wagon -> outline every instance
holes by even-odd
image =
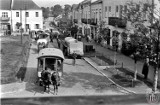
[[[38,51],[39,51],[44,48],[47,48],[48,46],[49,40],[50,42],[49,35],[48,33],[42,33],[38,35],[37,45],[38,49]]]
[[[41,75],[42,71],[48,69],[46,68],[50,68],[51,72],[57,72],[60,78],[60,81],[63,74],[63,65],[64,57],[63,53],[60,49],[54,48],[45,48],[41,50],[40,50],[39,54],[37,59],[38,59],[37,63],[38,62],[37,68],[38,78],[39,85],[42,85],[43,84],[42,81]]]

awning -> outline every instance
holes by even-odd
[[[0,24],[5,25],[10,25],[10,23],[6,22],[4,22],[0,21]]]

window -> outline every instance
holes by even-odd
[[[118,12],[118,6],[116,6],[116,12]]]
[[[119,15],[121,19],[122,17],[122,15],[123,7],[124,6],[120,5]]]
[[[107,17],[107,5],[105,8],[105,17]]]
[[[35,24],[35,29],[39,29],[39,24]]]
[[[101,20],[101,12],[99,12],[99,20]]]
[[[8,17],[8,12],[2,12],[2,17]]]
[[[29,17],[29,12],[26,12],[26,17]]]
[[[109,12],[111,12],[111,6],[109,6]]]
[[[30,28],[28,23],[27,25],[26,23],[26,29],[29,29]]]
[[[124,5],[124,11],[126,14],[127,10],[127,5]]]
[[[105,8],[105,12],[107,12],[107,5]]]
[[[39,15],[37,11],[36,13],[36,17],[39,17]]]
[[[136,6],[136,10],[140,10],[140,5],[137,4]]]
[[[19,12],[16,12],[16,17],[19,17]]]

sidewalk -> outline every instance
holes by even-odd
[[[33,88],[31,87],[26,87],[29,81],[30,82],[35,82],[37,75],[36,77],[37,73],[36,75],[37,69],[36,70],[37,64],[37,59],[36,61],[37,57],[37,46],[34,44],[37,43],[32,41],[32,44],[30,48],[28,61],[26,67],[27,65],[27,69],[24,77],[25,77],[23,81],[18,81],[14,83],[7,84],[1,85],[1,94],[3,97],[3,94],[12,93],[16,92],[23,91],[28,88]]]
[[[120,53],[117,53],[116,57],[117,63],[122,65],[123,63],[123,67],[127,69],[128,70],[130,71],[128,72],[134,73],[134,60],[131,58],[124,55]],[[103,56],[105,56],[107,58],[112,59],[110,60],[114,61],[114,57],[115,55],[114,51],[108,49],[103,47],[102,46],[95,43],[93,41],[89,43],[88,41],[87,43],[85,39],[81,40],[85,43],[83,44],[92,44],[94,47],[96,51],[97,52],[103,54]],[[154,68],[151,66],[150,65],[148,76],[148,81],[152,83],[153,83],[154,79]],[[137,75],[141,77],[143,77],[142,72],[143,62],[139,61],[137,63]],[[158,78],[159,82],[158,84],[160,87],[160,71],[159,74],[159,80]]]

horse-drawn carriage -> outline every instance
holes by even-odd
[[[45,48],[41,50],[40,50],[38,58],[37,73],[38,71],[38,82],[40,86],[44,86],[44,91],[45,91],[47,87],[49,90],[49,86],[51,83],[54,87],[54,92],[58,92],[58,87],[60,84],[61,79],[63,72],[63,66],[64,56],[61,50],[60,49],[52,48]],[[46,73],[46,77],[45,75]]]
[[[49,34],[47,33],[42,33],[38,35],[37,45],[38,49],[39,52],[40,50],[41,49],[49,47],[48,46],[49,40],[50,42]]]

